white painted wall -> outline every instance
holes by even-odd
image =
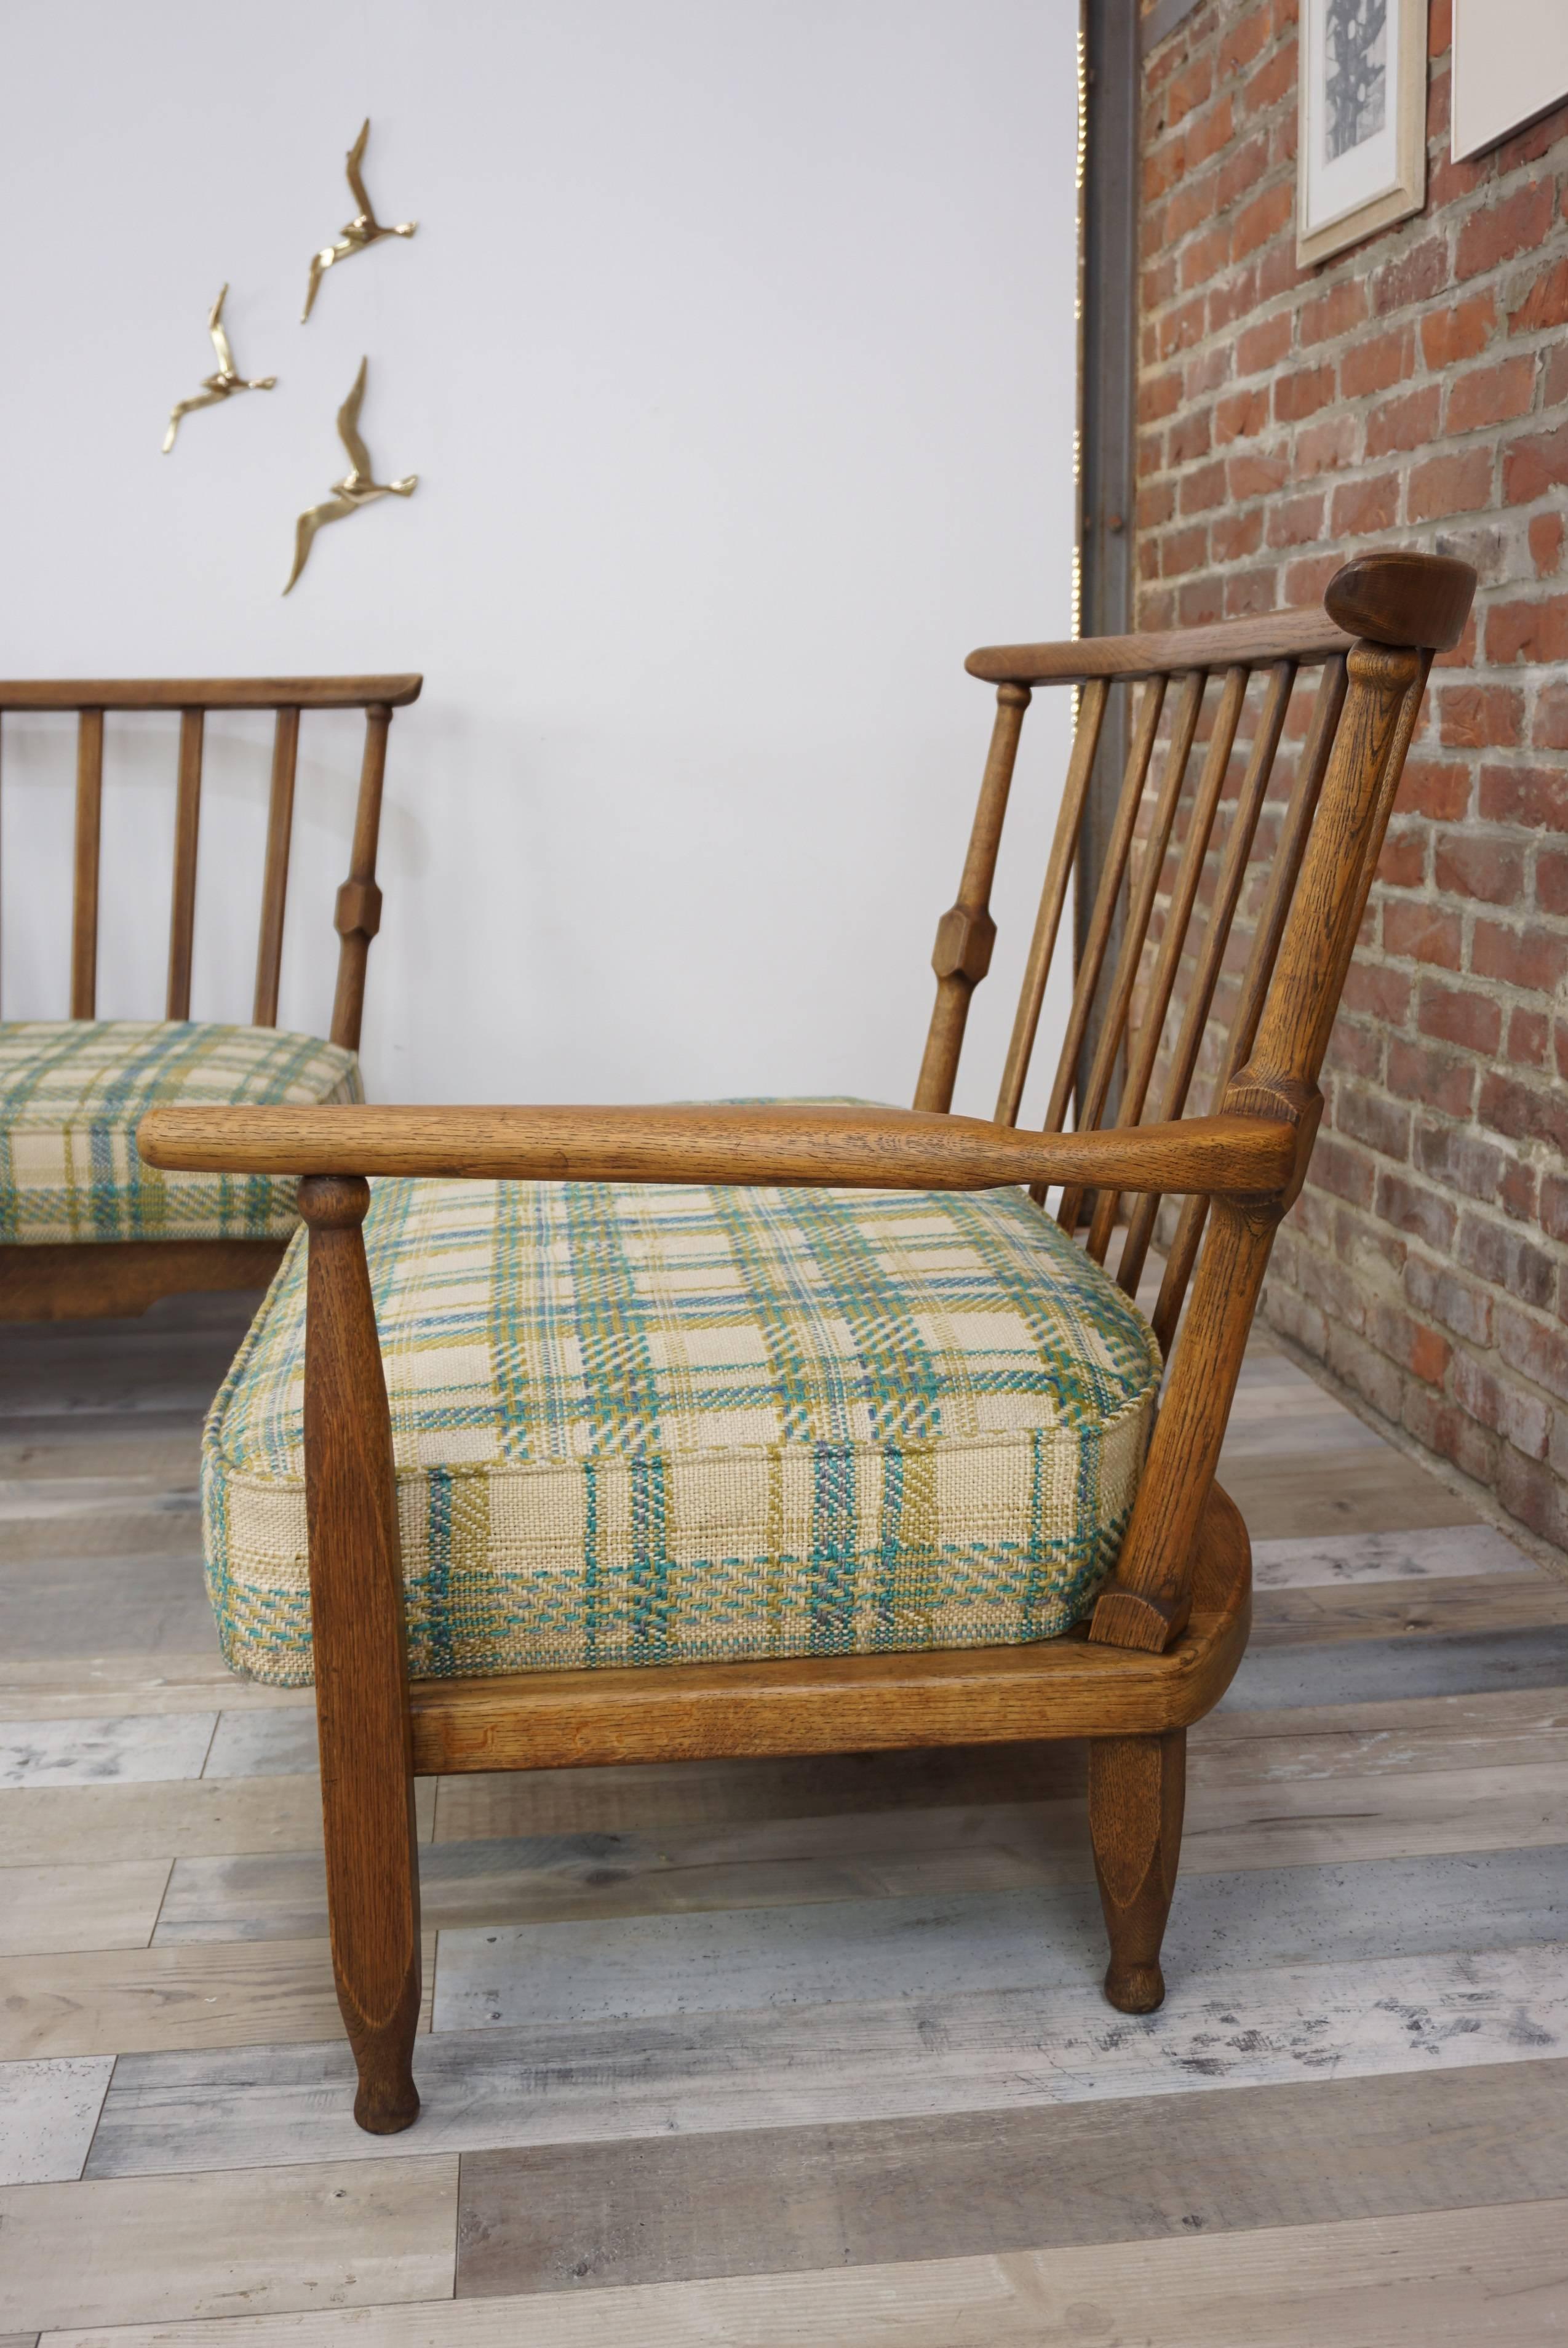
[[[955,883],[990,715],[961,657],[976,642],[1070,631],[1076,0],[272,0],[197,9],[160,0],[9,0],[0,29],[2,673],[14,676],[423,669],[425,698],[394,723],[382,869],[387,920],[373,957],[364,1051],[372,1097],[584,1099],[828,1090],[909,1098],[929,1003],[929,937]],[[56,723],[5,722],[3,988],[7,1015],[61,1016],[66,997],[69,746]],[[110,721],[100,1011],[160,1014],[172,817],[172,728],[156,721]],[[197,1015],[248,1016],[267,758],[264,724],[214,726],[203,838]],[[330,898],[344,867],[358,722],[305,719],[283,1018],[319,1029],[331,998]],[[285,602],[294,520],[343,470],[333,417],[364,352],[372,362],[364,426],[381,475],[418,470],[419,493],[333,526]],[[1043,695],[1025,733],[997,976],[1021,956],[1063,753],[1066,713]],[[415,241],[381,246],[329,275],[308,328],[297,324],[309,254],[350,215],[340,158],[368,110],[370,189],[383,219],[419,218]],[[204,313],[224,279],[238,364],[281,385],[188,419],[173,456],[159,454],[168,407],[210,370]],[[979,1001],[962,1107],[989,1107],[1008,1009],[994,982]]]

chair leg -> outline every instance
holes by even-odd
[[[1166,1993],[1158,1958],[1177,1877],[1185,1791],[1185,1730],[1178,1729],[1158,1735],[1091,1739],[1089,1750],[1089,1797],[1091,1830],[1102,1902],[1112,1947],[1104,1987],[1109,2003],[1125,2013],[1143,2013],[1159,2007]]]
[[[416,1843],[412,1776],[406,1773],[403,1735],[374,1750],[365,1722],[332,1718],[317,1699],[332,1954],[338,2001],[359,2074],[354,2116],[361,2128],[374,2134],[395,2134],[414,2124],[421,2106],[411,2066],[421,2004],[421,1956]]]
[[[330,1929],[338,1999],[360,2075],[354,2116],[367,2132],[388,2135],[408,2127],[420,2111],[411,2065],[421,2000],[419,1898],[404,1600],[391,1431],[371,1292],[360,1227],[368,1203],[368,1186],[355,1178],[313,1177],[301,1181],[301,1209],[310,1228],[304,1422],[312,1609]]]

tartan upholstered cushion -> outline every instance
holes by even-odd
[[[145,1111],[159,1104],[307,1104],[357,1101],[364,1097],[354,1054],[315,1038],[263,1029],[198,1022],[15,1022],[0,1025],[0,1243],[286,1238],[298,1225],[293,1179],[165,1173],[142,1164],[135,1146],[135,1127]]]
[[[365,1231],[392,1413],[412,1671],[433,1675],[1023,1643],[1061,1632],[1084,1614],[1117,1553],[1144,1455],[1161,1365],[1151,1330],[1125,1296],[1020,1191],[968,1195],[390,1180],[376,1185]],[[263,1679],[297,1684],[312,1677],[302,1427],[306,1241],[298,1236],[211,1411],[204,1437],[203,1488],[208,1581],[228,1662]]]

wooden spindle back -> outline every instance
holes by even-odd
[[[951,1103],[969,999],[989,964],[995,933],[989,901],[1025,710],[1033,693],[1048,685],[1078,688],[1078,712],[1071,758],[994,1113],[1000,1125],[1020,1119],[1048,974],[1078,870],[1087,792],[1113,694],[1128,696],[1127,754],[1092,902],[1080,907],[1080,944],[1071,1000],[1040,1117],[1045,1131],[1173,1120],[1213,1106],[1246,1063],[1270,990],[1329,762],[1341,730],[1355,633],[1321,610],[1171,633],[988,649],[969,657],[968,672],[998,686],[998,716],[958,902],[943,918],[934,961],[939,986],[915,1106],[945,1110]],[[1124,1291],[1136,1293],[1163,1202],[1067,1189],[1057,1211],[1065,1229],[1086,1229],[1088,1252],[1104,1263],[1123,1234],[1114,1272]],[[1404,582],[1407,606],[1389,620],[1419,650],[1434,581],[1447,591],[1462,566],[1399,556],[1364,559],[1339,578],[1376,574],[1392,592]],[[1170,1349],[1206,1221],[1204,1201],[1177,1210],[1154,1328]],[[1323,1001],[1331,1024],[1337,991]]]
[[[252,1024],[276,1026],[302,711],[359,708],[365,714],[365,740],[347,880],[338,891],[334,922],[340,938],[337,984],[329,1039],[352,1050],[359,1048],[369,944],[380,926],[381,896],[375,870],[388,733],[393,711],[415,700],[423,684],[417,675],[360,677],[87,681],[0,683],[0,722],[8,712],[74,712],[78,716],[69,1017],[85,1020],[96,1017],[105,714],[151,710],[179,712],[174,856],[166,1014],[171,1021],[190,1018],[206,716],[210,712],[272,710],[275,726]]]

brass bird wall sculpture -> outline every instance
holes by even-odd
[[[384,227],[376,219],[364,182],[361,168],[368,139],[370,122],[368,117],[346,159],[346,170],[350,190],[359,208],[355,216],[343,228],[337,242],[313,255],[302,323],[309,320],[323,273],[335,264],[386,237],[412,238],[418,229],[416,221]]]
[[[354,386],[337,416],[337,431],[350,459],[350,470],[334,487],[333,498],[302,513],[297,520],[294,564],[283,593],[291,592],[306,564],[315,534],[321,528],[386,496],[409,497],[417,487],[417,474],[380,485],[374,480],[373,461],[358,429],[359,417],[365,389],[368,360],[364,358]]]
[[[171,452],[181,418],[193,411],[223,402],[240,391],[272,389],[278,378],[244,379],[237,370],[229,339],[221,323],[223,307],[229,287],[225,283],[212,307],[208,319],[208,328],[219,362],[218,371],[203,380],[202,392],[174,404],[162,446],[163,454]]]

